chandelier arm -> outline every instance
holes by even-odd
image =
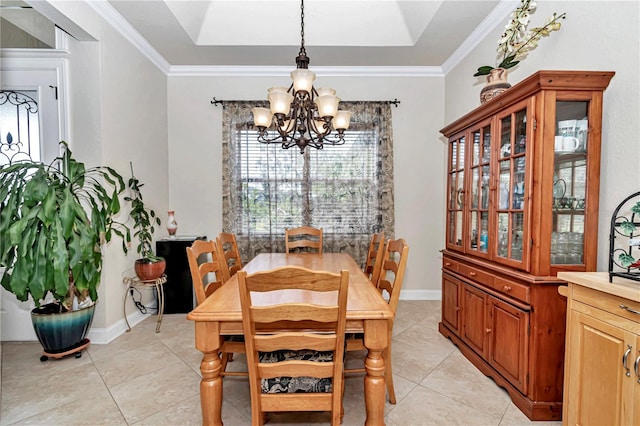
[[[260,133],[258,137],[258,141],[265,144],[280,143],[282,140],[281,135],[277,132],[278,134],[271,138],[269,136],[269,131],[265,130],[265,131]]]
[[[311,135],[311,140],[314,144],[323,145],[343,145],[345,142],[344,138],[344,134],[338,134],[340,133],[333,134],[329,133],[324,136],[315,138]],[[318,147],[314,146],[316,149],[322,149]],[[309,145],[314,145],[310,143]]]

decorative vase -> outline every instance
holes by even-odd
[[[503,68],[493,68],[487,76],[487,83],[480,93],[480,100],[482,104],[496,97],[504,92],[512,86],[507,80],[508,71]]]
[[[167,229],[169,236],[174,237],[176,233],[177,229],[177,223],[175,219],[175,212],[173,211],[168,211]]]

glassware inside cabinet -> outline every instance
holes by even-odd
[[[464,183],[464,167],[465,145],[465,138],[461,137],[451,141],[448,177],[449,180],[448,185],[449,189],[447,223],[447,241],[449,245],[458,246],[462,247],[463,229]]]
[[[471,154],[469,171],[470,175],[470,204],[468,205],[469,213],[468,244],[467,249],[472,250],[476,250],[482,253],[488,253],[488,226],[489,192],[491,147],[490,142],[491,138],[490,125],[487,125],[471,132],[473,147]]]
[[[498,210],[505,210],[509,209],[509,202],[511,194],[511,183],[511,167],[510,160],[504,160],[500,160],[499,182],[498,205]]]
[[[498,159],[497,221],[497,256],[519,262],[523,261],[524,255],[525,221],[526,181],[527,155],[526,151],[527,145],[527,111],[525,107],[512,113],[500,119],[500,155]]]
[[[554,143],[554,176],[552,192],[553,196],[552,230],[551,241],[551,264],[582,264],[584,260],[584,231],[586,206],[588,201],[586,195],[587,187],[588,107],[588,101],[557,101],[556,106],[556,133]]]
[[[524,244],[523,237],[524,239],[524,214],[521,212],[515,212],[511,214],[512,237],[511,242],[511,249],[510,258],[517,260],[522,260]]]

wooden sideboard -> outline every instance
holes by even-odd
[[[564,386],[563,424],[587,426],[593,425],[624,426],[640,425],[640,282],[617,277],[609,284],[607,272],[564,272],[557,275],[568,282],[568,286],[559,289],[568,299]]]

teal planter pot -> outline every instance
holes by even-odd
[[[57,354],[61,354],[73,353],[75,350],[87,345],[89,341],[85,337],[91,325],[95,310],[95,303],[87,308],[59,313],[59,305],[54,303],[50,303],[31,310],[31,316],[34,329],[39,341],[44,349],[45,354],[41,360],[46,360],[48,355],[53,357]],[[81,352],[77,352],[77,358]]]

